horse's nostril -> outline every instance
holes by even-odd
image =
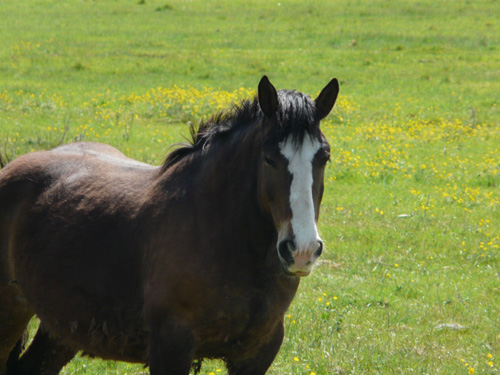
[[[286,240],[282,240],[284,241],[281,241],[278,247],[278,251],[281,258],[287,262],[289,264],[293,264],[294,260],[292,252],[296,249],[292,241]]]
[[[292,253],[296,251],[297,249],[295,242],[296,241],[288,240],[286,241],[287,245],[288,248]]]
[[[322,241],[318,241],[318,247],[314,254],[314,255],[316,258],[320,256],[322,254],[323,250],[323,243]]]

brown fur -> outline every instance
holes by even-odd
[[[152,167],[129,159],[112,147],[93,143],[77,143],[22,156],[5,166],[0,173],[0,374],[55,374],[80,350],[101,358],[149,364],[152,374],[188,374],[195,358],[224,358],[231,375],[264,374],[277,354],[284,335],[283,317],[296,292],[300,278],[285,273],[276,252],[276,217],[286,220],[289,179],[285,172],[276,184],[262,173],[262,152],[268,128],[277,127],[276,120],[259,114],[251,126],[235,130],[212,144],[184,151],[166,168]],[[17,361],[14,348],[33,313],[43,324],[28,351]],[[315,173],[319,188],[313,191],[319,209],[322,188],[322,173]],[[262,192],[274,189],[272,199]],[[270,207],[280,207],[275,214]]]

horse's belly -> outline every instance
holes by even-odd
[[[60,338],[68,345],[89,355],[107,359],[145,363],[147,359],[148,334],[143,327],[142,318],[135,312],[124,311],[113,316],[106,311],[107,315],[99,314],[92,314],[90,309],[74,311],[70,308],[62,310],[50,312],[43,310],[39,316],[45,327],[53,334]],[[126,314],[131,314],[125,319]]]
[[[89,336],[83,335],[78,342],[80,348],[87,354],[105,359],[115,360],[140,363],[147,363],[148,353],[148,334],[144,331],[113,333],[107,333],[103,331],[99,331]]]

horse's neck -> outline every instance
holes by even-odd
[[[269,220],[264,217],[259,206],[258,178],[259,164],[261,149],[259,128],[255,126],[250,128],[248,132],[230,136],[228,139],[219,140],[214,144],[210,144],[206,148],[197,150],[180,161],[162,177],[168,191],[173,187],[184,190],[179,194],[185,196],[185,202],[196,205],[196,214],[204,217],[199,217],[200,221],[207,220],[216,220],[227,229],[239,225],[245,224],[248,232],[264,231],[273,232],[269,228]]]
[[[217,209],[227,213],[232,220],[242,220],[247,221],[251,219],[258,221],[262,213],[258,204],[258,183],[259,160],[261,149],[259,137],[255,134],[250,134],[240,139],[213,145],[213,149],[208,150],[206,156],[202,158],[200,172],[198,176],[203,192],[205,203],[209,205],[217,202]]]

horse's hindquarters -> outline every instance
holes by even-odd
[[[73,348],[106,358],[138,362],[143,362],[146,355],[147,338],[143,326],[140,271],[141,265],[139,230],[134,220],[140,208],[140,192],[154,176],[154,170],[119,164],[110,166],[98,158],[78,158],[74,155],[61,155],[45,151],[20,157],[0,171],[0,375],[6,354],[11,351],[33,313],[37,315],[51,333]],[[5,329],[16,325],[23,327],[6,333]]]
[[[6,370],[7,362],[15,362],[20,354],[20,350],[15,350],[16,345],[20,347],[24,330],[33,314],[32,309],[24,295],[14,274],[11,253],[12,234],[15,228],[19,214],[24,206],[28,204],[33,192],[32,186],[28,183],[20,182],[22,183],[6,184],[0,178],[0,374],[5,374]]]

